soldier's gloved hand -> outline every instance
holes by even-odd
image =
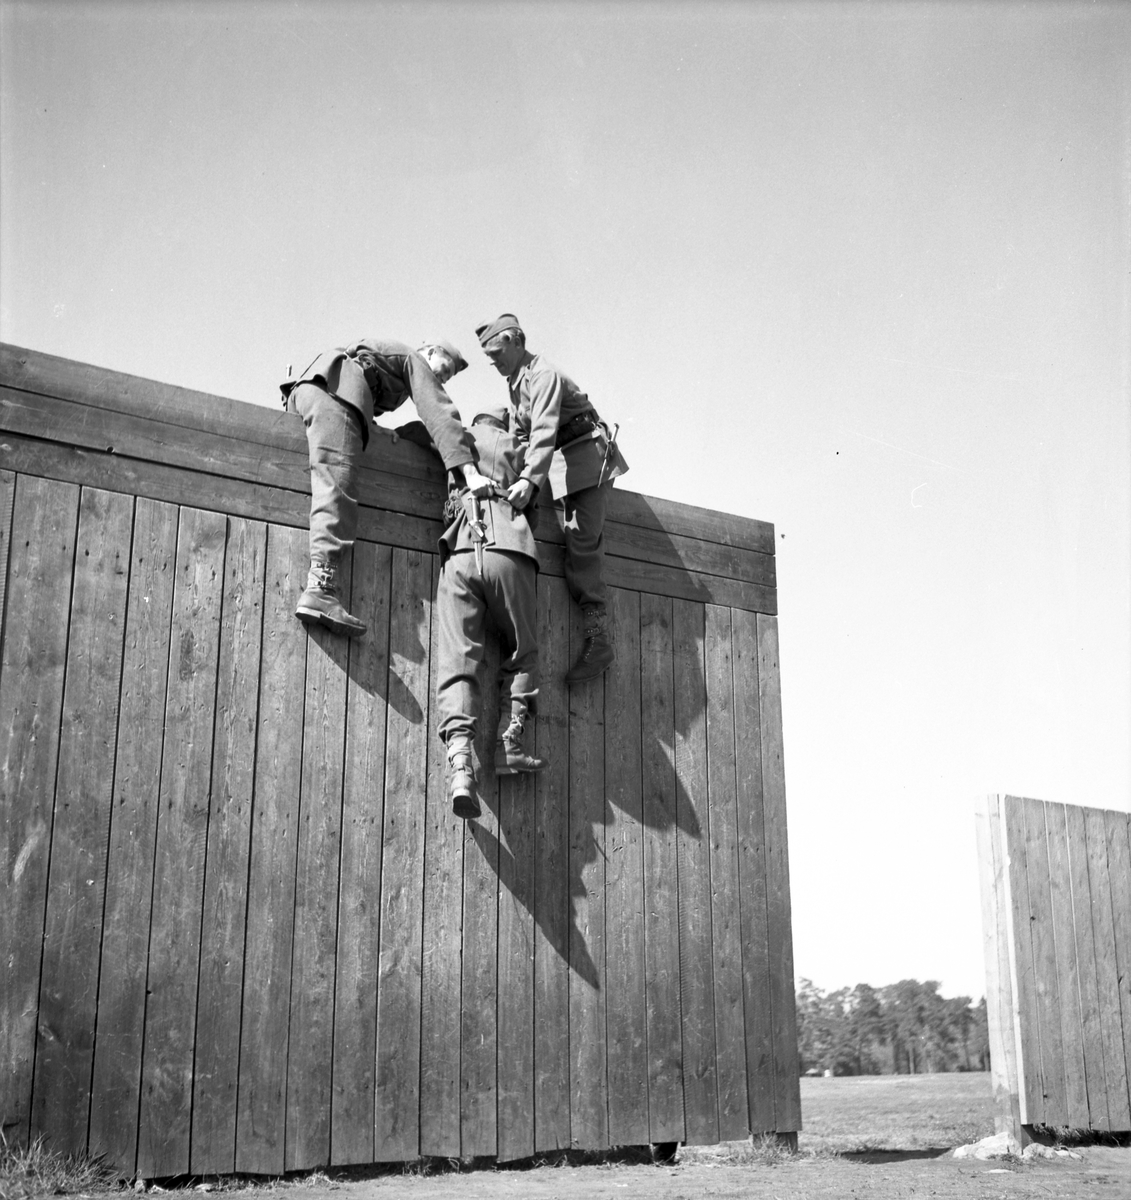
[[[516,511],[523,511],[529,504],[534,492],[534,487],[531,481],[525,478],[520,478],[507,491],[507,500]]]
[[[482,498],[490,494],[493,487],[493,481],[479,473],[474,466],[467,464],[462,469],[465,483],[472,495]]]

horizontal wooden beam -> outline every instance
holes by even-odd
[[[153,416],[130,413],[0,386],[0,428],[43,440],[191,470],[202,474],[309,494],[308,452],[298,420],[288,418],[287,445],[257,446],[222,434],[170,424]],[[772,589],[777,584],[774,556],[666,532],[658,518],[647,518],[644,505],[634,503],[640,521],[608,520],[606,533],[608,553],[657,565],[718,575]],[[413,446],[420,459],[416,475],[390,474],[372,454],[365,457],[359,475],[359,493],[362,505],[431,520],[441,511],[446,496],[445,475],[432,456]],[[561,544],[564,540],[549,503],[542,505],[538,535],[541,540]],[[634,502],[646,499],[629,494]]]
[[[35,438],[5,430],[0,445],[0,469],[90,486],[288,526],[307,528],[309,523],[309,492],[263,484],[253,487],[223,474],[210,474],[157,461]],[[611,553],[606,554],[606,578],[609,585],[773,615],[778,611],[775,587]],[[358,535],[361,540],[435,553],[442,527],[441,522],[369,504],[363,488]],[[563,575],[561,540],[540,540],[541,570],[553,576]],[[549,513],[544,524],[557,534]]]
[[[169,426],[162,440],[201,446],[219,461],[261,465],[262,471],[287,470],[290,454],[300,453],[305,461],[305,445],[295,417],[272,407],[227,399],[0,342],[0,385],[38,396],[70,401],[94,409]],[[770,556],[774,554],[774,531],[771,523],[651,497],[619,489],[613,495],[608,521],[632,526],[639,531],[693,539]],[[428,480],[424,493],[443,486],[442,470],[425,450],[404,441],[398,444],[381,444],[380,475],[401,477],[418,487]],[[93,432],[98,423],[91,416],[79,423]],[[219,447],[222,440],[233,444],[226,449]],[[48,437],[43,431],[20,430]],[[199,443],[193,435],[205,435]]]

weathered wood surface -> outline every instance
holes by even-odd
[[[998,1125],[1025,1143],[1035,1125],[1121,1132],[1131,1127],[1131,1043],[1127,1021],[1131,1008],[1127,971],[1131,966],[1131,863],[1128,856],[1128,814],[1007,796],[990,796],[978,820],[987,972],[987,996]]]
[[[353,643],[305,630],[292,616],[305,571],[308,494],[305,447],[293,417],[3,346],[0,351],[1,800],[5,882],[0,924],[7,985],[0,1001],[0,1099],[5,1136],[21,1143],[42,1132],[59,1149],[100,1153],[126,1174],[275,1173],[324,1164],[485,1155],[511,1160],[551,1149],[742,1137],[750,1131],[799,1128],[771,526],[618,492],[609,526],[611,607],[619,660],[601,682],[567,692],[560,680],[580,644],[581,624],[561,576],[561,533],[543,511],[538,607],[543,688],[528,742],[551,763],[541,775],[494,779],[497,647],[489,646],[477,757],[484,816],[468,825],[451,815],[435,700],[438,469],[415,446],[387,444],[364,473],[361,536],[347,570],[352,605],[370,631]],[[1121,997],[1083,1048],[1088,1063],[1124,1042]],[[1127,977],[1115,952],[1097,947],[1088,978]],[[1103,826],[1104,862],[1127,856],[1127,835]],[[1124,922],[1112,882],[1108,925]]]
[[[980,874],[989,1044],[996,1132],[1012,1132],[1020,1141],[1022,1126],[1020,1111],[1020,1089],[1014,1003],[1012,929],[1010,918],[1009,871],[1005,858],[1000,797],[992,795],[987,798],[985,810],[975,813]]]

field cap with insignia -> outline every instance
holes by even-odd
[[[491,340],[506,330],[513,329],[521,331],[521,327],[518,319],[514,314],[504,313],[492,322],[477,327],[475,332],[482,347],[486,347]]]

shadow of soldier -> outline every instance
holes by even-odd
[[[388,546],[359,541],[354,546],[345,593],[351,597],[350,610],[368,626],[366,634],[350,642],[349,672],[351,687],[360,688],[370,700],[379,699],[414,726],[425,721],[424,708],[401,676],[405,664],[419,665],[427,662],[427,617],[423,598],[433,596],[431,555],[395,550]],[[405,585],[416,576],[415,586]]]
[[[602,990],[610,944],[639,963],[641,975],[647,898],[675,938],[677,877],[681,858],[691,870],[706,862],[704,827],[698,812],[706,806],[706,685],[704,673],[704,605],[710,594],[684,571],[680,599],[616,587],[610,588],[610,617],[617,643],[618,660],[603,678],[567,690],[561,679],[583,643],[581,618],[561,578],[545,572],[539,579],[539,618],[542,683],[534,735],[537,753],[550,761],[544,774],[498,779],[481,773],[481,795],[494,820],[474,824],[471,835],[497,873],[501,888],[531,917],[538,933],[534,946],[555,954],[569,971],[595,991]],[[497,710],[496,651],[488,660],[482,727],[493,735]]]

